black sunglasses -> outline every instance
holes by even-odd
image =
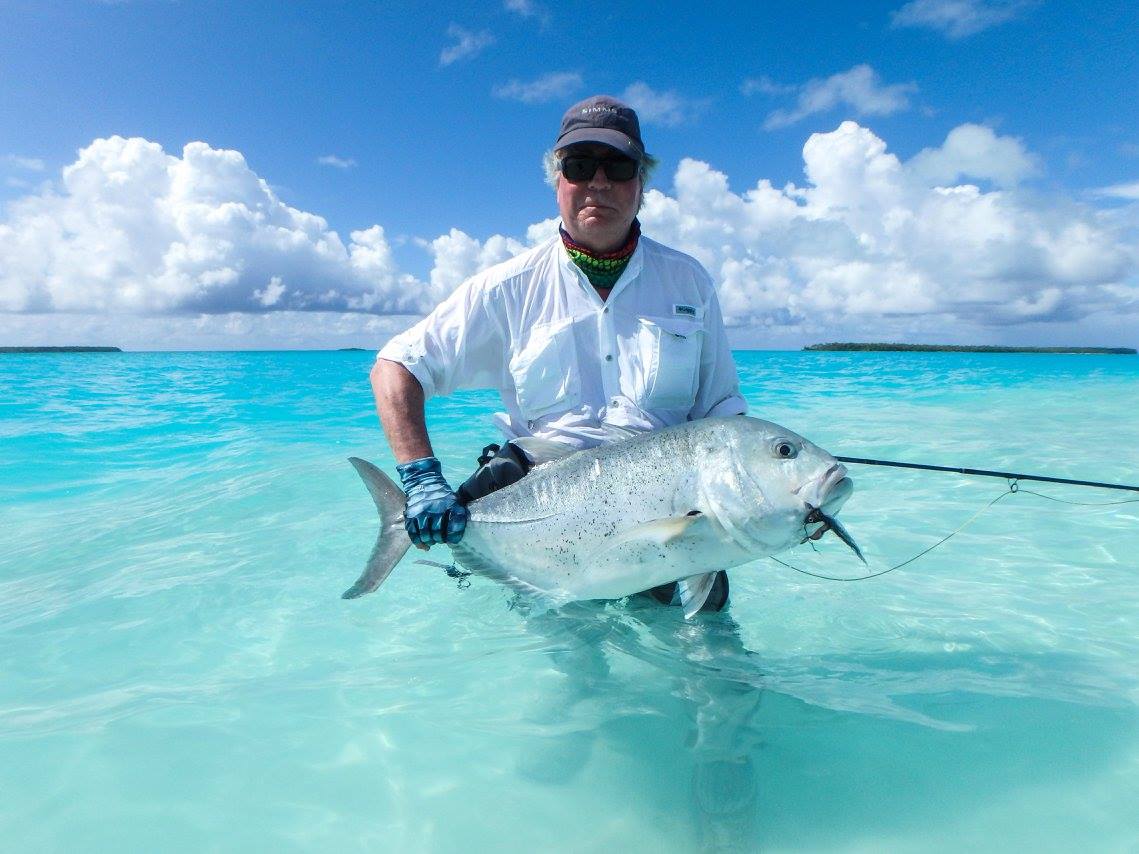
[[[575,183],[592,180],[598,167],[602,167],[607,178],[612,181],[623,182],[631,180],[637,173],[639,166],[638,161],[624,157],[609,157],[603,158],[587,155],[571,155],[558,160],[558,168],[568,181]]]

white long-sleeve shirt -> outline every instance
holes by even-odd
[[[512,259],[483,271],[462,284],[428,316],[387,343],[377,357],[401,363],[421,382],[426,399],[462,388],[497,387],[506,410],[494,418],[507,438],[532,435],[584,448],[609,440],[606,424],[640,432],[705,417],[745,413],[747,406],[739,393],[737,372],[728,345],[714,285],[706,271],[695,259],[642,236],[623,274],[604,302],[556,237]]]

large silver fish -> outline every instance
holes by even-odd
[[[862,558],[854,541],[834,516],[854,489],[843,465],[821,448],[779,425],[748,416],[705,419],[639,435],[579,452],[563,444],[535,439],[518,440],[537,465],[523,480],[468,504],[470,516],[462,542],[452,547],[454,560],[469,571],[489,576],[555,604],[578,600],[618,598],[677,580],[687,616],[695,613],[707,598],[715,572],[783,551],[831,529]],[[382,527],[365,571],[343,598],[356,598],[377,588],[411,545],[403,526],[404,493],[383,472],[364,460],[351,458],[378,507]]]

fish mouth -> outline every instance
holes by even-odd
[[[831,531],[850,548],[865,565],[866,561],[857,543],[835,516],[840,509],[853,492],[853,482],[847,475],[847,469],[837,462],[820,478],[818,493],[821,503],[817,506],[805,501],[807,513],[804,519],[804,537],[801,543],[820,539],[827,531]],[[810,526],[818,524],[817,528],[811,531]]]
[[[837,512],[839,505],[846,500],[853,488],[852,483],[847,476],[847,470],[845,466],[837,462],[832,465],[820,476],[810,481],[805,482],[792,492],[797,495],[804,493],[809,494],[813,492],[818,506],[826,506],[833,508],[830,512]]]
[[[822,479],[819,494],[822,499],[821,506],[826,507],[830,513],[836,513],[853,491],[853,483],[847,475],[847,468],[840,463],[836,463],[827,470]]]

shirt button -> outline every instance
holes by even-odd
[[[603,309],[603,313],[607,314],[610,313],[610,307],[606,305]]]
[[[605,358],[606,361],[609,362],[613,361],[613,356],[612,354],[608,354]]]

